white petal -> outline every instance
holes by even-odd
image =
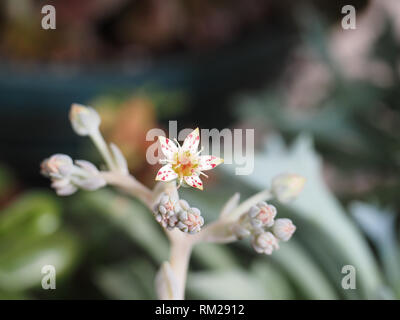
[[[162,153],[169,159],[173,158],[173,156],[178,150],[178,148],[174,142],[167,138],[163,136],[158,136],[159,141],[161,148]]]
[[[185,176],[184,179],[186,183],[187,184],[192,187],[202,190],[203,190],[203,184],[201,180],[198,175],[193,174],[195,175],[189,176]]]
[[[205,156],[200,156],[199,159],[199,165],[198,169],[201,171],[204,171],[209,170],[214,168],[220,164],[223,163],[224,159],[213,156],[207,155]]]
[[[192,154],[197,152],[200,140],[199,133],[199,129],[197,128],[189,134],[187,136],[184,141],[182,148],[184,150],[189,150]]]
[[[178,174],[174,171],[173,170],[170,164],[168,164],[164,166],[158,171],[156,178],[156,181],[165,181],[165,182],[173,180],[177,178],[178,176]]]

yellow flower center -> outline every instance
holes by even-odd
[[[190,176],[192,175],[194,171],[198,166],[198,159],[188,151],[179,151],[181,152],[177,152],[174,156],[174,162],[172,165],[172,169],[177,173],[179,177]]]

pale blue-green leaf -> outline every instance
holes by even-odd
[[[311,138],[303,134],[295,142],[291,148],[286,148],[281,138],[277,136],[272,136],[266,141],[264,150],[256,155],[253,174],[246,176],[237,176],[237,178],[259,189],[265,189],[275,175],[287,172],[299,174],[305,177],[307,181],[304,190],[296,200],[288,205],[304,218],[313,222],[331,238],[333,242],[348,259],[349,263],[357,268],[360,279],[363,283],[366,290],[365,294],[369,297],[374,297],[381,284],[381,278],[376,261],[366,241],[351,219],[349,219],[341,205],[327,187],[322,176],[321,160],[314,150]],[[234,174],[233,168],[225,165],[222,169]]]

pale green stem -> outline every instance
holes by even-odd
[[[189,264],[193,243],[188,235],[177,230],[174,230],[175,236],[171,238],[170,258],[169,263],[177,281],[178,289],[178,296],[175,298],[178,300],[184,300],[187,275]]]
[[[104,139],[99,130],[96,130],[89,135],[96,147],[99,151],[104,159],[108,168],[112,171],[116,171],[118,169],[117,168],[111,155],[108,147]]]
[[[202,231],[195,235],[193,235],[193,242],[196,243],[204,242],[221,243],[227,243],[236,241],[238,239],[232,233],[232,227],[244,213],[248,211],[252,206],[261,201],[267,201],[272,198],[272,194],[269,190],[265,190],[256,194],[249,198],[234,209],[229,213],[224,214],[221,218],[214,222],[204,227]]]
[[[151,190],[137,180],[131,175],[126,175],[115,172],[111,172],[107,171],[107,172],[102,171],[100,173],[102,177],[106,180],[107,184],[112,185],[133,196],[138,198],[141,201],[152,211],[153,199],[153,194]]]
[[[260,192],[247,199],[247,200],[242,203],[235,209],[229,214],[227,215],[226,216],[227,221],[233,221],[239,219],[242,214],[247,211],[255,204],[261,201],[267,201],[271,199],[272,197],[271,191],[267,189]]]
[[[151,211],[155,201],[161,191],[168,193],[176,202],[179,198],[175,183],[174,181],[163,186],[158,185],[153,192],[138,181],[133,176],[120,174],[115,172],[101,172],[102,177],[106,180],[107,183],[121,189],[125,192],[136,197],[141,200]],[[189,261],[193,244],[192,236],[175,229],[170,231],[165,229],[166,234],[170,241],[170,264],[178,283],[179,292],[178,299],[183,299],[184,297],[185,287]]]

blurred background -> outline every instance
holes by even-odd
[[[225,245],[198,245],[193,253],[187,287],[187,298],[224,299],[395,299],[400,298],[400,248],[399,244],[400,182],[400,73],[399,56],[400,34],[400,4],[399,0],[303,1],[243,0],[104,0],[69,1],[2,0],[0,7],[0,299],[155,299],[154,277],[160,263],[168,257],[168,245],[164,234],[150,213],[135,200],[127,198],[108,188],[93,192],[79,192],[71,197],[58,198],[38,171],[41,160],[54,153],[64,153],[101,164],[98,154],[87,139],[75,136],[67,119],[70,103],[77,102],[94,106],[102,116],[102,130],[107,140],[118,144],[127,157],[132,174],[151,187],[158,166],[149,166],[145,160],[147,131],[152,128],[168,129],[168,120],[178,120],[178,128],[254,128],[256,136],[255,168],[251,176],[235,176],[234,165],[220,166],[210,177],[203,192],[183,190],[183,197],[202,210],[206,223],[216,219],[222,205],[235,192],[240,192],[243,199],[253,193],[266,188],[274,175],[287,171],[305,175],[307,183],[302,195],[291,206],[278,206],[280,217],[290,217],[298,227],[293,239],[270,257],[256,254],[246,241]],[[55,265],[57,272],[57,290],[42,290],[40,269],[46,264]],[[357,9],[357,30],[343,30],[341,8],[349,3]],[[41,9],[47,3],[56,7],[56,30],[43,30]],[[356,267],[357,290],[344,290],[341,284],[345,264]]]

